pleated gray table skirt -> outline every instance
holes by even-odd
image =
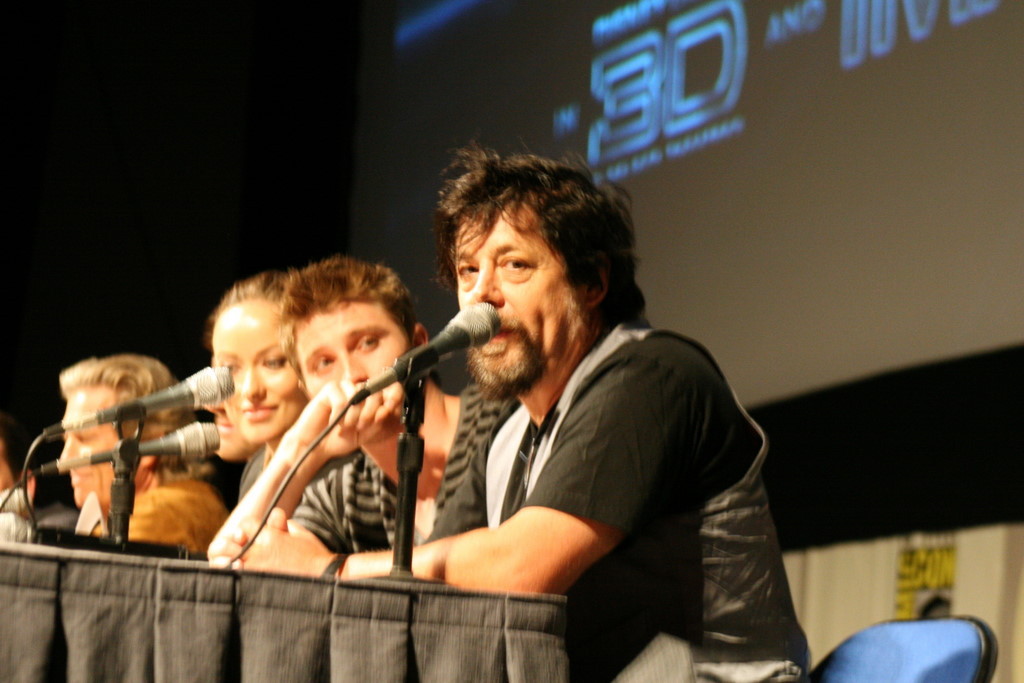
[[[564,681],[569,677],[564,643],[565,601],[563,597],[469,592],[438,584],[376,580],[345,583],[289,576],[216,570],[202,562],[161,559],[3,542],[0,546],[0,681],[167,681],[374,681]]]

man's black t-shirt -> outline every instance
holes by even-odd
[[[742,409],[710,355],[696,343],[670,333],[637,334],[636,328],[615,328],[581,364],[555,409],[565,413],[550,437],[549,447],[522,505],[543,506],[620,528],[626,535],[622,543],[584,573],[569,591],[567,640],[572,674],[582,680],[609,680],[631,662],[653,660],[636,656],[669,638],[669,650],[684,650],[698,675],[731,677],[741,665],[764,673],[763,680],[801,680],[806,664],[806,641],[796,620],[760,473],[766,439]],[[471,471],[434,526],[434,539],[494,524],[505,497],[499,467],[491,467],[488,460],[511,463],[522,446],[526,415],[518,412],[496,431],[485,457],[474,458]]]
[[[522,506],[540,505],[617,527],[628,534],[656,516],[695,509],[707,499],[742,478],[762,446],[761,437],[741,411],[717,367],[701,347],[670,333],[653,333],[643,339],[625,343],[600,364],[579,387],[552,445],[552,450]],[[449,503],[447,513],[438,519],[432,538],[441,538],[486,525],[486,457],[473,459],[469,480]]]

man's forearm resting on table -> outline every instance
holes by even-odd
[[[531,507],[522,510],[496,529],[478,529],[414,548],[412,572],[418,578],[430,579],[469,589],[522,592],[564,593],[586,569],[616,546],[624,534],[613,527],[545,508]],[[337,575],[341,580],[386,575],[392,566],[392,552],[362,553],[348,556]]]

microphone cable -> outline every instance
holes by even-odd
[[[355,402],[352,400],[360,396],[358,390],[348,401],[340,412],[315,438],[290,468],[267,505],[258,525],[256,532],[249,537],[240,550],[229,562],[229,567],[242,558],[254,544],[256,539],[265,527],[273,510],[288,487],[299,469],[309,456],[332,431],[353,405],[364,400],[366,396]],[[348,454],[344,454],[336,457],[343,457]]]
[[[34,504],[28,493],[28,479],[32,460],[41,443],[45,441],[44,435],[41,434],[34,439],[30,445],[23,464],[21,475],[15,485],[10,488],[2,501],[0,501],[0,511],[4,510],[15,492],[20,488],[23,492],[23,497],[31,528],[32,539],[34,540],[37,532],[37,522],[34,509]]]

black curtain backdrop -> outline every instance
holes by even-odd
[[[264,269],[297,266],[347,248],[356,73],[359,49],[358,2],[291,8],[269,3],[127,2],[90,3],[72,0],[26,6],[27,19],[11,31],[18,94],[10,99],[17,121],[11,130],[16,158],[6,243],[0,254],[0,282],[6,299],[2,331],[4,360],[0,365],[0,407],[18,417],[33,434],[63,415],[57,380],[60,369],[88,356],[130,351],[157,356],[182,378],[210,362],[200,340],[205,317],[231,282]],[[58,444],[40,455],[54,457]]]
[[[1024,520],[1024,346],[893,372],[764,406],[750,412],[768,434],[771,448],[764,473],[783,548],[790,549],[899,534],[917,530],[945,530],[985,524]]]

